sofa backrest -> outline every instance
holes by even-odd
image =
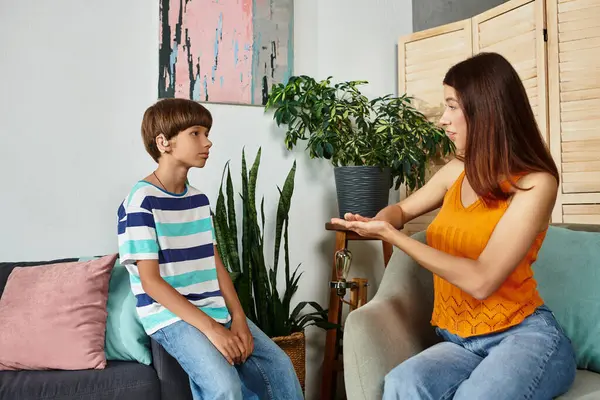
[[[10,274],[14,268],[19,267],[27,267],[58,263],[65,262],[77,261],[79,258],[65,258],[67,259],[62,259],[47,261],[21,262],[0,262],[0,297],[1,297],[5,287],[7,281]]]
[[[570,225],[562,224],[551,226],[533,268],[539,291],[546,304],[554,313],[556,318],[572,342],[575,349],[579,368],[600,372],[600,225]]]

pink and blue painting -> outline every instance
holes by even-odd
[[[201,102],[256,105],[265,105],[273,83],[286,83],[292,74],[293,60],[293,0],[160,0],[159,98],[185,98]]]

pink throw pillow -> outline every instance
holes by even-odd
[[[104,348],[107,313],[108,288],[111,270],[117,258],[115,254],[89,261],[63,263],[33,267],[16,267],[10,275],[0,301],[0,370],[42,370],[51,369],[64,370],[103,369],[106,365]]]

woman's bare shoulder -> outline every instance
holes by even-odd
[[[458,159],[454,158],[444,165],[436,174],[446,187],[448,189],[454,184],[464,170],[464,163]]]
[[[518,184],[519,187],[526,190],[537,187],[540,188],[545,188],[543,189],[554,191],[558,189],[558,183],[555,177],[551,174],[547,172],[531,172],[524,175],[519,179]],[[517,192],[521,190],[516,189]]]

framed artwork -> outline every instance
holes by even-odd
[[[293,62],[293,0],[160,0],[160,26],[158,98],[185,98],[203,102],[254,105],[265,105],[271,86],[275,83],[285,83],[292,74]]]

